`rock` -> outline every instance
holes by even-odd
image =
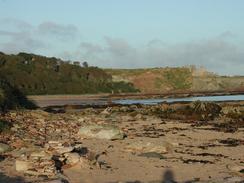
[[[171,150],[172,152],[173,144],[167,142],[163,142],[159,144],[158,144],[151,142],[134,142],[125,147],[125,151],[138,153],[150,153],[152,152],[161,154],[170,152]]]
[[[195,101],[190,104],[190,108],[193,113],[194,114],[199,116],[200,120],[206,120],[215,119],[213,118],[218,117],[222,108],[217,104],[213,102],[205,102],[199,101]]]
[[[134,110],[129,110],[131,109],[127,106],[124,106],[120,107],[119,111],[122,112],[130,112]]]
[[[241,114],[244,110],[244,108],[242,108],[239,106],[233,107],[235,106],[226,106],[222,108],[221,112],[226,115],[229,114]]]
[[[81,156],[79,160],[80,162],[81,167],[86,168],[90,167],[90,165],[91,161],[86,158]]]
[[[227,165],[227,167],[230,171],[238,173],[240,173],[244,174],[244,165]]]
[[[85,119],[80,117],[80,119],[79,117],[77,121],[81,123],[84,123],[85,121]]]
[[[67,153],[63,155],[66,157],[66,164],[70,165],[74,165],[80,161],[80,155],[77,153]]]
[[[118,127],[109,125],[90,125],[88,126],[87,126],[80,128],[79,133],[80,136],[88,138],[94,138],[101,139],[114,140],[123,139],[125,135]]]
[[[105,110],[100,113],[100,114],[107,115],[111,114],[111,111],[112,107],[107,107]]]
[[[243,183],[243,177],[228,177],[230,178],[226,178],[225,181],[227,183]]]
[[[143,157],[152,158],[164,159],[166,158],[159,153],[153,152],[145,152],[147,153],[142,153],[137,156],[139,156]]]
[[[47,154],[47,153],[43,151],[38,151],[40,152],[32,152],[30,155],[30,157],[35,158],[42,158],[51,159],[51,156]]]
[[[50,141],[46,144],[45,145],[46,148],[53,147],[62,147],[62,143],[58,141]]]
[[[166,103],[164,103],[160,105],[162,111],[168,111],[170,109],[170,105]]]
[[[185,104],[181,104],[175,103],[176,104],[172,104],[167,107],[169,108],[166,108],[165,112],[166,112],[169,111],[167,112],[172,111],[181,111],[186,109],[186,105]]]
[[[74,147],[70,146],[68,147],[61,147],[56,149],[56,152],[60,154],[63,154],[68,153],[74,150]]]
[[[31,167],[29,162],[20,160],[16,160],[15,163],[15,167],[16,171],[21,172],[25,172]]]
[[[146,120],[146,117],[141,114],[137,114],[135,117],[136,120]]]
[[[2,143],[0,143],[0,153],[4,153],[10,150],[10,146],[6,144]]]
[[[38,182],[41,183],[69,183],[67,180],[63,179],[54,179],[56,180],[51,180],[43,182]]]
[[[135,121],[135,118],[131,116],[127,115],[126,116],[122,116],[121,119],[121,121],[125,122],[134,121]]]

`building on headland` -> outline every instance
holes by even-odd
[[[74,60],[73,65],[80,66],[80,62],[79,61],[75,61]]]
[[[194,65],[189,65],[191,66],[187,66],[190,70],[191,71],[193,76],[197,77],[212,76],[216,75],[215,73],[207,71],[207,69],[203,66],[198,67]]]

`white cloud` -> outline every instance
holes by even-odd
[[[116,39],[108,37],[105,37],[105,43],[100,45],[89,43],[82,43],[80,48],[81,50],[73,55],[77,58],[88,60],[91,64],[98,65],[102,67],[111,67],[116,68],[120,67],[125,68],[159,67],[172,66],[197,65],[205,66],[212,71],[223,74],[243,74],[244,66],[244,47],[233,43],[232,38],[234,35],[228,31],[215,37],[208,39],[192,41],[187,43],[167,44],[158,39],[151,40],[146,45],[138,47],[133,47],[128,41],[121,39]]]
[[[201,65],[206,67],[212,71],[223,74],[236,74],[243,75],[244,65],[244,46],[238,43],[238,36],[229,31],[224,32],[214,37],[206,39],[174,44],[167,43],[161,39],[153,39],[142,45],[133,46],[128,40],[119,38],[105,37],[102,43],[97,43],[86,41],[82,42],[80,39],[81,33],[75,25],[65,25],[52,22],[44,22],[37,26],[34,26],[26,22],[16,19],[6,18],[0,20],[1,27],[0,30],[0,51],[8,53],[15,53],[23,51],[52,56],[57,56],[69,60],[74,60],[87,61],[90,65],[94,65],[102,67],[125,68],[159,67],[172,66],[197,65]]]
[[[65,25],[59,24],[52,22],[43,22],[38,26],[37,31],[40,35],[49,36],[53,38],[56,38],[62,41],[73,41],[76,37],[77,36],[79,31],[77,27],[73,25]]]
[[[24,21],[16,19],[10,18],[0,19],[0,24],[2,25],[0,29],[0,50],[7,53],[28,52],[38,52],[42,51],[51,52],[58,48],[62,45],[65,45],[67,41],[73,41],[78,36],[79,32],[78,28],[73,25],[65,25],[59,24],[52,22],[44,22],[40,24],[40,25],[36,27],[31,25]]]

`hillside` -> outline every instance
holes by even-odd
[[[25,53],[20,53],[16,55],[9,55],[0,52],[0,79],[5,80],[11,87],[15,88],[24,94],[30,95],[51,94],[78,94],[113,93],[123,93],[130,92],[155,93],[170,92],[219,91],[235,90],[240,91],[244,91],[244,76],[237,76],[233,77],[221,76],[216,75],[207,71],[203,68],[197,68],[193,66],[173,68],[165,67],[167,68],[129,69],[101,69],[97,67],[89,67],[88,65],[80,66],[78,62],[67,62],[54,57],[48,57]]]
[[[235,76],[231,77],[225,76],[219,76],[215,74],[211,73],[207,71],[203,68],[197,68],[193,66],[188,67],[170,68],[169,67],[163,68],[139,69],[104,69],[107,73],[112,75],[112,79],[117,82],[122,81],[131,83],[143,93],[150,93],[173,92],[193,92],[198,91],[202,92],[207,91],[228,91],[233,90],[240,91],[244,91],[244,76]]]
[[[25,94],[31,95],[42,94],[76,94],[95,93],[128,92],[133,92],[137,91],[131,83],[119,82],[114,82],[111,75],[96,67],[89,67],[86,65],[83,67],[80,66],[78,61],[73,63],[63,61],[59,59],[53,57],[51,58],[38,55],[24,53],[20,53],[17,55],[8,55],[0,52],[0,78],[4,77],[11,86],[18,89]]]

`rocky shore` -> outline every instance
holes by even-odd
[[[217,103],[196,101],[191,103],[182,103],[150,105],[106,106],[80,109],[72,106],[67,106],[63,108],[46,108],[35,110],[26,110],[10,111],[0,116],[0,182],[7,183],[89,183],[108,183],[145,182],[149,183],[180,182],[244,182],[244,102],[225,102]]]

